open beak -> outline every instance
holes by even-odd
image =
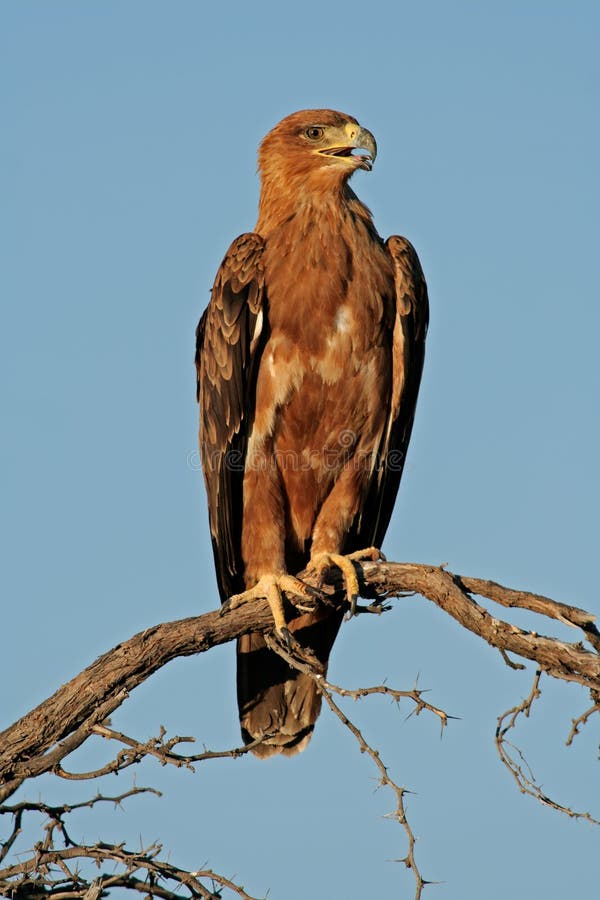
[[[343,129],[345,141],[339,145],[317,151],[321,154],[355,161],[355,168],[362,168],[370,172],[377,154],[377,147],[375,139],[371,132],[353,123],[348,123]]]

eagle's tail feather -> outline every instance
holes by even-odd
[[[246,744],[261,738],[263,742],[251,751],[257,756],[263,758],[279,753],[292,755],[304,749],[310,739],[321,705],[321,697],[312,678],[294,669],[266,645],[263,634],[253,633],[242,636],[238,641],[237,684],[239,713],[243,739]],[[323,621],[323,614],[307,614],[289,623],[290,630],[303,647],[310,648],[326,671],[329,654],[342,620],[342,613],[332,613]]]

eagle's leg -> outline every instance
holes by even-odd
[[[358,511],[365,481],[369,476],[369,470],[365,462],[367,455],[358,453],[356,459],[342,470],[320,510],[315,523],[312,536],[311,564],[322,577],[328,567],[336,566],[341,572],[350,608],[350,616],[354,615],[359,594],[359,584],[354,561],[369,559],[378,559],[382,556],[377,548],[372,547],[347,555],[343,555],[345,539]]]
[[[286,572],[285,550],[286,532],[285,528],[286,518],[280,474],[273,456],[271,443],[257,441],[257,447],[249,448],[243,487],[242,552],[246,590],[229,598],[222,608],[223,613],[248,601],[266,598],[272,611],[276,632],[285,638],[289,634],[286,624],[282,593],[286,593],[297,608],[304,612],[314,610],[314,599],[321,599],[323,594]],[[312,602],[308,608],[301,603],[307,600]]]

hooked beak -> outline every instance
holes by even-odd
[[[377,154],[377,147],[375,139],[371,132],[354,123],[349,123],[344,126],[343,133],[344,141],[336,146],[319,150],[320,155],[334,156],[338,158],[343,158],[354,162],[354,168],[362,168],[370,172]],[[362,155],[359,151],[365,151]]]
[[[375,139],[371,132],[364,128],[358,126],[358,132],[353,140],[353,148],[357,151],[366,151],[365,155],[356,154],[361,161],[359,167],[369,171],[371,170],[377,154],[377,147]],[[356,126],[349,126],[353,129],[356,129]]]

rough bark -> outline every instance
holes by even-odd
[[[273,625],[267,601],[256,601],[221,615],[217,610],[197,617],[157,625],[135,635],[107,652],[36,708],[0,734],[0,803],[12,794],[25,779],[50,771],[89,736],[93,729],[115,710],[135,687],[174,658],[203,652],[216,645],[231,641],[249,631],[269,631]],[[388,600],[393,596],[417,593],[430,600],[469,630],[503,653],[510,653],[535,662],[539,668],[554,677],[578,683],[588,688],[595,700],[600,690],[600,636],[594,624],[594,617],[585,611],[538,595],[506,588],[493,582],[454,575],[442,567],[405,563],[365,562],[358,565],[364,596]],[[531,631],[526,631],[494,616],[472,598],[477,593],[503,606],[524,608],[580,629],[592,648],[587,650],[581,641],[569,643]],[[332,571],[332,583],[323,587],[332,603],[344,602]],[[316,587],[315,573],[307,572],[302,577]]]

